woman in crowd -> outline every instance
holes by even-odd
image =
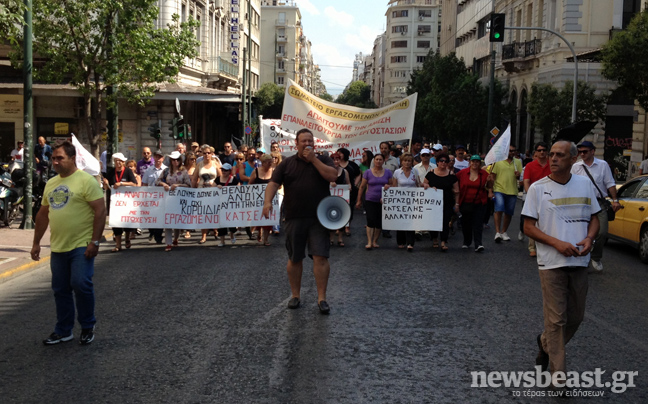
[[[214,149],[210,146],[206,144],[200,147],[204,159],[197,165],[192,178],[192,186],[195,188],[206,188],[215,186],[215,180],[220,174],[220,167],[216,160],[213,159]],[[198,244],[205,244],[209,229],[202,229],[202,237]],[[216,229],[213,234],[217,234]],[[219,238],[215,236],[217,240]]]
[[[388,187],[389,182],[392,177],[391,171],[384,168],[384,158],[381,154],[377,154],[373,159],[373,167],[364,172],[362,181],[359,189],[356,206],[359,208],[362,204],[362,197],[366,188],[366,193],[364,206],[366,213],[367,227],[366,225],[367,242],[366,249],[378,248],[377,240],[382,230],[382,213],[381,204],[383,187]]]
[[[485,213],[488,199],[487,184],[488,174],[485,170],[481,168],[481,159],[479,155],[473,155],[470,159],[470,164],[469,168],[461,170],[456,174],[459,184],[460,195],[459,200],[462,224],[463,238],[463,243],[462,248],[469,248],[474,238],[475,252],[481,252],[485,250],[482,244],[483,221],[483,217]]]
[[[172,191],[179,187],[192,187],[191,179],[182,164],[182,156],[179,151],[174,151],[168,155],[169,159],[170,167],[167,168],[156,181],[156,186],[163,186],[166,191]],[[172,250],[172,246],[178,246],[178,241],[180,230],[178,229],[167,229],[165,231],[166,246],[164,251],[168,252]]]
[[[402,167],[395,171],[389,185],[393,187],[417,187],[421,186],[418,175],[418,173],[413,170],[414,157],[409,153],[404,153],[400,158]],[[407,252],[413,252],[415,241],[415,231],[402,231],[398,230],[396,234],[397,243],[399,248],[405,248],[407,245]]]
[[[250,177],[249,184],[268,184],[272,176],[274,170],[273,163],[273,157],[269,154],[263,154],[260,158],[261,166],[254,169]],[[264,246],[270,246],[269,238],[270,231],[272,230],[272,226],[262,226],[258,228],[258,241],[262,242]]]
[[[336,151],[340,154],[341,158],[340,162],[340,166],[348,172],[349,176],[349,184],[351,185],[350,194],[350,201],[356,201],[358,192],[358,187],[362,179],[361,175],[362,173],[358,165],[353,161],[349,160],[350,156],[350,151],[345,148],[341,148]],[[345,228],[345,232],[346,236],[350,236],[350,223],[353,219],[353,212],[354,210],[352,205],[351,210],[351,215],[349,222]]]
[[[371,165],[371,161],[372,161],[374,157],[373,153],[369,150],[364,150],[362,154],[362,158],[359,167],[361,174],[362,174],[366,173],[364,172],[369,169]]]
[[[273,143],[273,146],[276,146],[276,152],[273,148],[271,155],[273,159],[273,163],[272,165],[274,170],[281,162],[282,162],[283,158],[281,154],[278,150],[279,148],[277,143]],[[280,233],[280,225],[273,225],[272,228],[271,234],[279,235]],[[278,193],[283,195],[283,187],[281,187],[278,191]]]
[[[108,167],[106,175],[103,180],[106,189],[117,189],[122,186],[137,186],[136,179],[133,171],[125,167],[126,157],[121,153],[116,153],[112,155],[114,163],[114,167]],[[121,242],[122,236],[125,231],[125,246],[127,250],[131,247],[130,234],[132,229],[118,228],[113,227],[112,230],[114,235],[115,247],[110,251],[117,252],[121,251]],[[110,198],[111,192],[108,192],[108,209],[110,209]]]
[[[231,186],[238,186],[240,183],[239,179],[234,175],[232,171],[232,166],[228,163],[224,163],[220,170],[220,174],[215,181],[215,185],[220,188]],[[219,247],[225,246],[225,238],[229,230],[232,245],[236,243],[235,233],[237,228],[228,228],[224,227],[217,229],[217,234],[220,238]]]
[[[278,151],[273,151],[269,154],[271,154],[273,161],[272,165],[273,169],[277,167],[282,161],[282,156],[280,152]]]
[[[427,174],[424,180],[424,189],[432,188],[443,191],[443,226],[440,238],[441,240],[441,252],[447,252],[448,248],[447,244],[449,231],[449,224],[453,212],[459,212],[459,187],[457,181],[457,177],[448,169],[449,157],[447,153],[443,152],[437,156],[436,164],[438,166]],[[438,237],[438,232],[432,232],[432,239]]]
[[[196,164],[197,158],[196,154],[192,151],[188,151],[185,155],[185,160],[184,169],[186,170],[187,174],[190,178],[193,178],[193,175],[196,168]],[[191,238],[191,231],[188,229],[185,233],[184,238],[187,239]]]
[[[334,162],[335,167],[337,171],[338,176],[335,182],[331,182],[329,186],[335,187],[338,185],[350,185],[350,180],[349,173],[346,169],[341,166],[342,154],[337,151],[330,156]],[[332,246],[334,242],[334,236],[337,235],[337,242],[338,246],[342,247],[346,246],[343,241],[344,225],[343,227],[334,231],[330,231],[330,242]]]
[[[126,163],[126,167],[132,171],[135,177],[137,186],[141,186],[141,177],[137,172],[136,165],[136,161],[134,160],[128,160]]]

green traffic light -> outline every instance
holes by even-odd
[[[494,36],[495,39],[499,39],[500,38],[500,34],[499,33],[495,33]]]

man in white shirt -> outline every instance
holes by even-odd
[[[147,168],[144,172],[142,176],[142,186],[155,186],[156,181],[164,171],[168,167],[163,164],[164,158],[164,153],[160,150],[158,150],[153,153],[154,164]],[[154,237],[157,244],[161,244],[163,236],[163,229],[149,229],[149,240],[150,242]]]
[[[612,197],[612,207],[615,212],[619,210],[621,206],[618,201],[617,196],[616,184],[609,166],[605,161],[594,157],[596,148],[590,141],[584,141],[578,145],[578,152],[582,159],[574,164],[570,171],[574,174],[584,176],[590,180],[592,189],[602,208],[598,215],[598,219],[600,223],[600,229],[596,239],[596,243],[591,254],[591,260],[592,266],[598,273],[604,269],[601,261],[603,253],[603,244],[608,231],[608,216],[605,202],[604,201],[607,196]],[[588,171],[592,178],[588,177]]]
[[[24,150],[23,145],[24,145],[23,141],[18,141],[17,144],[17,148],[12,151],[11,153],[11,157],[12,161],[14,161],[23,162]]]
[[[465,155],[466,151],[465,146],[461,145],[457,145],[455,148],[455,156],[454,171],[457,172],[465,168],[468,168],[470,164],[468,160],[465,159]]]
[[[398,159],[390,154],[391,147],[388,141],[381,142],[379,147],[380,149],[380,154],[382,154],[385,160],[383,167],[390,170],[393,174],[394,171],[399,168],[399,164]],[[373,160],[371,165],[373,168]]]
[[[645,160],[643,160],[640,164],[639,171],[639,175],[648,174],[648,155],[647,155]]]
[[[524,233],[537,242],[537,258],[543,298],[544,332],[536,337],[539,350],[535,363],[545,371],[550,367],[553,387],[560,389],[564,388],[566,366],[565,353],[565,346],[575,334],[584,317],[588,287],[587,268],[589,261],[589,254],[595,244],[594,239],[599,229],[597,213],[600,209],[589,179],[570,173],[577,158],[577,148],[572,142],[558,141],[552,147],[549,155],[551,174],[530,185],[522,214],[525,221]]]

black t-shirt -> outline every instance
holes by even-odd
[[[217,186],[218,185],[226,186],[226,183],[227,183],[227,186],[234,186],[238,185],[240,182],[239,178],[237,176],[233,175],[232,174],[228,184],[226,180],[226,182],[222,182],[220,176],[217,176],[214,182]]]
[[[231,152],[229,156],[222,154],[219,155],[219,158],[222,164],[228,163],[233,166],[234,166],[235,162],[235,153]]]
[[[444,209],[452,209],[455,204],[453,189],[453,185],[458,181],[456,176],[452,174],[442,177],[443,176],[438,176],[434,173],[434,169],[426,174],[425,180],[427,178],[430,187],[434,187],[440,190],[443,190]]]
[[[353,161],[348,161],[348,163],[345,169],[349,174],[349,179],[352,186],[352,187],[356,187],[355,182],[356,177],[361,175],[362,174],[360,169],[358,165]]]
[[[330,185],[328,181],[322,177],[313,164],[307,162],[300,158],[296,154],[283,160],[274,171],[271,181],[284,186],[284,211],[286,220],[297,218],[317,218],[317,207],[320,201],[330,195]],[[318,160],[331,167],[335,167],[331,158],[327,156],[317,156]]]
[[[130,168],[124,167],[122,172],[116,174],[114,166],[107,169],[106,179],[108,180],[110,186],[112,186],[117,182],[130,182],[137,185],[137,181],[134,174]]]

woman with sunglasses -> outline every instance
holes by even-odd
[[[364,172],[362,181],[359,188],[356,206],[358,209],[362,204],[362,197],[365,190],[367,190],[364,205],[366,213],[367,227],[366,225],[367,242],[366,249],[379,248],[377,240],[381,233],[382,227],[382,191],[383,187],[389,187],[389,182],[392,177],[391,171],[383,167],[385,161],[382,154],[377,154],[373,159],[373,166]]]
[[[182,164],[182,156],[179,151],[174,151],[168,155],[170,165],[156,181],[156,186],[163,186],[166,191],[172,191],[179,187],[192,187],[191,179]],[[166,228],[165,233],[166,244],[165,251],[167,252],[171,251],[172,247],[177,247],[180,230],[178,229],[170,229]]]
[[[474,238],[475,252],[483,252],[484,248],[482,244],[483,223],[483,219],[488,201],[488,193],[487,189],[491,184],[488,183],[488,174],[485,170],[481,168],[481,159],[479,155],[473,155],[470,159],[469,167],[461,170],[456,174],[459,184],[459,189],[460,193],[459,200],[461,216],[463,237],[463,249],[468,249]]]
[[[418,174],[413,168],[414,159],[412,154],[408,153],[404,153],[400,158],[402,167],[395,171],[390,182],[390,187],[421,187]],[[407,252],[413,252],[413,247],[415,243],[415,231],[402,231],[400,230],[396,232],[398,248],[403,248],[407,247]]]
[[[453,212],[459,213],[459,186],[457,182],[457,177],[449,170],[449,157],[447,153],[441,152],[437,157],[436,161],[437,167],[427,173],[423,185],[425,189],[432,188],[443,191],[443,226],[440,237],[441,243],[441,252],[448,252],[448,237],[450,220]],[[438,232],[432,232],[432,239],[438,237]]]
[[[260,158],[261,166],[254,169],[254,170],[250,176],[249,184],[268,184],[271,180],[274,169],[273,164],[273,157],[269,154],[263,154]],[[263,243],[264,246],[270,246],[269,235],[273,227],[271,226],[262,226],[258,228],[258,241]]]
[[[230,186],[238,186],[240,183],[239,179],[233,174],[232,166],[228,163],[224,163],[220,170],[220,174],[215,180],[215,185],[219,188]],[[235,227],[233,228],[220,228],[216,230],[218,237],[220,237],[220,242],[217,246],[221,247],[225,246],[225,238],[229,230],[231,243],[235,245],[236,241],[235,235],[236,229]]]
[[[211,146],[204,144],[201,148],[203,159],[197,166],[192,177],[192,186],[195,188],[204,188],[216,186],[215,181],[216,178],[221,175],[220,170],[220,165],[216,159],[214,159],[214,150]],[[207,235],[209,231],[208,229],[202,229],[202,235],[201,239],[198,243],[203,245],[206,241]],[[218,239],[217,230],[214,230],[215,238]]]
[[[126,158],[122,153],[116,153],[112,155],[114,167],[108,167],[106,175],[103,179],[104,186],[108,193],[107,201],[108,211],[108,215],[110,212],[110,199],[111,193],[110,188],[116,189],[122,186],[137,186],[135,175],[133,171],[125,166]],[[119,228],[113,227],[112,230],[114,234],[115,246],[110,252],[117,252],[121,251],[121,244],[122,236],[125,232],[125,246],[128,250],[131,246],[131,232],[135,230],[124,228]]]

